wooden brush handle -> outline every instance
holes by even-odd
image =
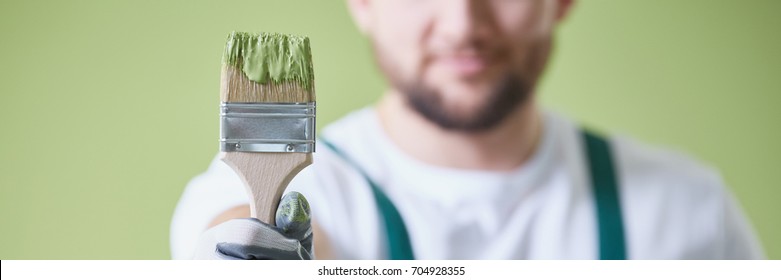
[[[282,195],[288,184],[301,170],[312,163],[312,153],[261,153],[239,152],[221,152],[221,159],[230,166],[241,178],[250,196],[251,216],[271,225],[275,225],[275,214]]]

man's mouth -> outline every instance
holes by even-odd
[[[433,64],[434,68],[439,68],[439,71],[448,72],[453,75],[460,78],[472,78],[482,74],[488,70],[492,63],[491,59],[488,56],[470,53],[464,54],[454,54],[444,55],[436,57]]]

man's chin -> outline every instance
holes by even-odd
[[[485,103],[485,100],[491,97],[492,92],[488,86],[461,81],[453,81],[440,87],[431,87],[433,88],[432,92],[436,92],[444,104],[453,104],[460,108],[470,108],[475,107],[479,104]]]
[[[506,75],[504,79],[489,82],[485,81],[472,82],[460,79],[448,81],[444,80],[438,80],[435,86],[426,87],[421,84],[407,84],[413,87],[406,88],[407,100],[416,111],[437,125],[448,130],[457,130],[465,132],[479,132],[489,130],[497,125],[522,103],[526,100],[529,93],[529,88],[522,80],[511,75]]]
[[[504,76],[502,73],[507,73],[501,71],[496,66],[488,70],[472,72],[442,71],[444,70],[436,71],[433,69],[425,75],[422,81],[433,88],[450,91],[464,91],[468,93],[477,92],[484,92],[494,90],[497,85],[501,83]]]

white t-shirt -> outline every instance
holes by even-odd
[[[537,150],[523,166],[509,172],[493,172],[447,168],[426,164],[407,155],[391,142],[381,127],[375,109],[368,108],[352,113],[327,127],[322,135],[360,165],[396,206],[408,230],[415,257],[419,259],[595,259],[599,256],[595,208],[579,128],[567,119],[549,112],[544,113],[543,136]],[[626,235],[627,257],[633,259],[752,259],[764,257],[758,241],[749,223],[716,172],[680,154],[643,145],[626,138],[611,137]],[[310,202],[313,217],[325,232],[338,259],[383,259],[388,257],[385,230],[369,185],[360,173],[324,145],[318,145],[313,164],[301,172],[287,188],[303,193]],[[249,202],[240,178],[226,165],[215,158],[206,172],[194,178],[188,185],[176,209],[171,227],[171,247],[173,259],[190,258],[199,235],[215,216],[228,209]]]

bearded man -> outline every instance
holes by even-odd
[[[763,257],[754,232],[716,171],[684,155],[617,137],[606,137],[581,128],[569,119],[540,108],[534,94],[551,52],[554,32],[573,4],[571,0],[347,0],[347,4],[360,31],[370,39],[378,67],[390,86],[375,105],[353,112],[323,129],[313,164],[293,180],[281,205],[297,207],[314,218],[277,228],[249,218],[248,200],[240,179],[223,163],[216,159],[206,172],[190,182],[177,208],[172,227],[173,258],[288,259],[330,258],[349,259],[750,259]]]

